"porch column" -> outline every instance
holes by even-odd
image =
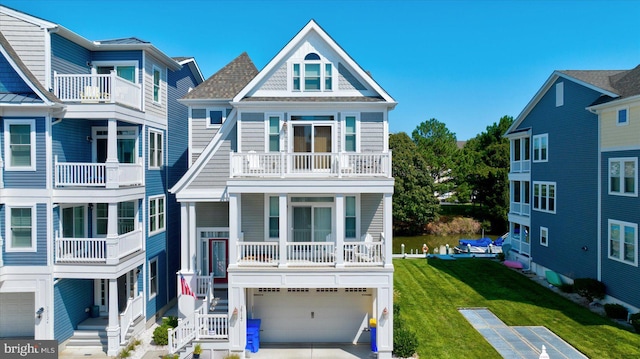
[[[344,253],[345,231],[345,198],[344,194],[337,194],[335,200],[335,233],[334,237],[335,247],[335,254],[336,268],[342,268],[345,266],[344,261]]]
[[[107,153],[107,157],[105,162],[106,170],[106,188],[118,188],[119,186],[118,166],[117,145],[117,123],[116,119],[111,119],[111,117],[108,121]]]
[[[189,223],[192,219],[189,217],[189,203],[180,202],[181,226],[181,262],[180,271],[183,273],[188,272],[189,264],[189,256],[188,252],[189,244]]]
[[[393,287],[383,287],[376,290],[377,294],[376,299],[377,338],[377,344],[378,354],[377,358],[382,359],[392,359],[393,339]]]
[[[239,216],[239,208],[238,204],[239,200],[239,194],[233,193],[235,194],[229,194],[229,246],[228,250],[229,254],[229,268],[237,268],[238,266],[237,262],[238,258],[238,243],[240,239]]]
[[[107,355],[112,356],[116,356],[119,350],[120,334],[118,304],[118,292],[117,279],[113,278],[114,279],[109,279],[108,306],[109,315],[108,320],[108,327],[106,328],[108,343],[108,348]]]
[[[392,228],[392,193],[385,193],[383,200],[383,231],[385,239],[384,246],[384,267],[393,267],[392,260],[392,239],[393,235]]]
[[[196,221],[196,205],[194,202],[190,202],[188,208],[188,214],[189,222],[188,220],[189,230],[188,238],[189,244],[188,256],[189,261],[188,272],[195,274],[197,269],[197,244],[198,234],[197,236]]]
[[[119,259],[118,246],[119,235],[118,234],[118,203],[108,203],[107,235],[106,238],[106,264],[117,264]]]
[[[283,268],[287,267],[286,244],[288,240],[288,236],[289,232],[288,229],[287,194],[280,194],[279,197],[279,260],[279,267]]]
[[[246,303],[245,288],[233,286],[229,288],[228,296],[229,334],[229,346],[230,354],[239,354],[241,358],[245,358],[244,354],[246,343],[246,314],[247,316]]]

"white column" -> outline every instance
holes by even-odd
[[[228,247],[229,255],[229,268],[237,268],[237,261],[238,255],[237,251],[240,232],[239,223],[239,208],[238,204],[239,200],[239,194],[234,193],[229,195],[229,249]]]
[[[107,233],[106,240],[107,245],[106,246],[107,255],[106,262],[108,264],[115,264],[119,261],[118,244],[119,237],[118,232],[118,203],[108,203]]]
[[[345,228],[345,198],[344,194],[337,194],[335,200],[335,231],[334,236],[336,251],[335,255],[336,267],[339,268],[344,268],[344,250]]]
[[[392,260],[392,241],[393,237],[392,226],[392,193],[385,193],[383,200],[383,228],[385,239],[384,248],[385,260],[384,267],[393,267]]]
[[[108,327],[106,328],[108,343],[108,348],[107,355],[112,356],[116,356],[119,350],[120,333],[118,309],[118,292],[117,279],[109,279],[108,303],[109,309]]]
[[[116,119],[108,119],[108,127],[107,150],[107,157],[105,162],[106,170],[106,188],[118,188],[119,186],[118,166],[117,147],[117,124]]]
[[[377,358],[382,359],[392,359],[393,341],[393,287],[385,287],[376,289],[377,295],[376,299],[377,309],[376,307],[377,331],[376,335],[378,354]]]
[[[196,224],[196,205],[193,201],[188,204],[189,232],[188,238],[189,242],[189,248],[188,253],[189,265],[188,269],[190,273],[196,273],[197,263],[198,259],[196,253],[197,253],[196,249],[198,237],[197,233]]]
[[[181,224],[181,261],[180,272],[187,272],[189,267],[189,258],[188,254],[189,242],[189,222],[196,219],[190,219],[188,209],[189,203],[180,202]]]
[[[288,217],[287,194],[279,194],[279,267],[283,268],[287,266],[286,244],[288,240],[289,231],[288,230]]]
[[[245,289],[241,287],[229,287],[229,296],[228,301],[229,305],[228,309],[229,321],[229,346],[230,354],[239,354],[241,358],[244,358],[244,354],[246,343],[246,316],[247,312],[246,307],[246,302]]]

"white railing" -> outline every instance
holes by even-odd
[[[384,264],[384,242],[364,242],[361,241],[357,242],[344,242],[344,258],[345,266],[378,266]]]
[[[530,215],[530,204],[528,203],[512,202],[510,204],[510,213],[522,215]]]
[[[210,295],[210,291],[212,287],[213,281],[213,275],[207,276],[195,276],[195,286],[194,291],[197,297],[200,298],[206,297]]]
[[[286,263],[290,265],[299,266],[308,266],[331,265],[335,265],[335,244],[332,242],[286,242]]]
[[[227,314],[196,314],[197,321],[198,325],[197,329],[196,339],[227,339],[229,336],[228,329],[229,323]]]
[[[238,242],[237,247],[237,251],[238,255],[237,262],[240,265],[253,266],[277,266],[279,258],[279,242]]]
[[[511,161],[510,172],[513,173],[530,172],[531,161],[529,160],[513,160]]]
[[[129,164],[125,163],[115,164],[96,163],[58,162],[57,155],[54,160],[54,185],[57,187],[72,186],[95,187],[105,187],[114,183],[118,186],[125,186],[142,185],[143,166],[140,164]],[[117,170],[117,174],[116,178],[111,178],[108,175],[108,166],[116,166]],[[140,158],[138,163],[143,163]]]
[[[120,316],[120,340],[122,344],[125,341],[127,332],[129,328],[139,316],[143,315],[143,297],[140,293],[137,297],[128,299],[126,308],[124,312]]]
[[[142,230],[138,230],[118,236],[116,239],[98,238],[56,238],[55,243],[55,263],[100,263],[115,264],[123,257],[142,249]]]
[[[54,93],[61,101],[68,102],[76,102],[95,103],[99,102],[114,103],[120,103],[137,109],[141,109],[141,86],[119,77],[113,71],[109,74],[59,74],[54,71]]]
[[[273,177],[306,176],[354,177],[359,176],[391,177],[391,152],[365,153],[290,153],[286,152],[272,153],[232,153],[230,155],[230,177]]]
[[[178,320],[178,326],[175,328],[168,328],[168,339],[169,353],[175,353],[196,338],[197,331],[195,326],[196,320],[196,315],[195,311],[194,314],[187,318]]]

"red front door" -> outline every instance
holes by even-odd
[[[228,250],[228,239],[224,238],[209,238],[209,249],[208,253],[209,261],[209,272],[213,275],[215,283],[227,283]]]

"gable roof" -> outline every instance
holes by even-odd
[[[219,99],[230,100],[254,78],[259,72],[245,51],[241,54],[182,98],[184,100],[209,99]]]
[[[233,98],[233,102],[240,102],[248,94],[287,57],[310,33],[314,32],[352,69],[365,81],[367,85],[371,88],[385,101],[395,106],[396,102],[379,84],[350,57],[346,51],[341,47],[312,19],[294,36],[248,84]]]
[[[9,102],[14,104],[19,103],[36,103],[40,102],[49,105],[56,104],[61,102],[54,94],[46,90],[24,63],[4,36],[0,30],[0,55],[4,56],[14,70],[31,89],[35,95],[31,94],[12,94],[17,96],[3,96],[2,101],[3,103]]]
[[[195,86],[199,85],[204,82],[204,78],[200,69],[194,57],[173,57],[173,60],[177,62],[184,67],[185,66],[187,66],[194,75],[196,77],[196,81],[197,85]]]
[[[136,37],[130,37],[126,38],[122,38],[96,41],[96,43],[103,44],[150,44],[150,42],[143,40],[140,39]]]

